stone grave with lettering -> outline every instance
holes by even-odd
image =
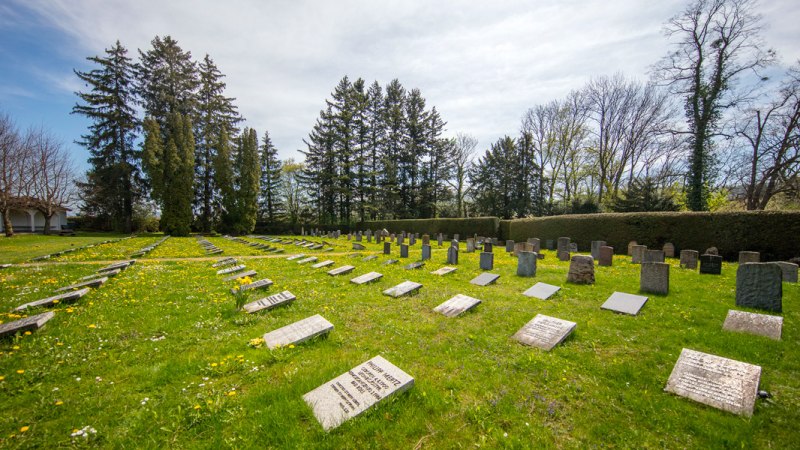
[[[410,281],[404,281],[404,282],[383,291],[382,294],[396,298],[413,293],[417,292],[422,286],[422,284]]]
[[[421,258],[423,261],[432,259],[431,258],[431,249],[430,245],[424,244],[421,247]]]
[[[458,268],[445,266],[440,268],[435,271],[431,272],[431,274],[442,276],[453,272],[457,270],[457,269]]]
[[[480,252],[479,266],[481,270],[493,270],[494,254],[490,252]]]
[[[634,264],[641,264],[644,260],[645,254],[647,250],[647,247],[643,245],[634,245],[632,248],[632,257],[631,262]]]
[[[738,264],[751,263],[760,263],[760,253],[751,251],[740,251],[738,257]]]
[[[101,273],[97,273],[91,274],[90,275],[79,278],[79,281],[82,281],[95,279],[102,276],[111,277],[120,274],[122,269],[113,269],[115,270],[106,271]]]
[[[331,270],[327,272],[327,274],[332,276],[336,276],[349,273],[353,271],[355,267],[351,265],[344,265]]]
[[[382,273],[374,272],[369,272],[369,273],[361,275],[350,280],[353,283],[359,285],[365,284],[370,282],[375,281],[383,277]]]
[[[12,336],[19,332],[23,333],[27,331],[34,331],[40,328],[48,321],[54,317],[55,314],[52,310],[38,315],[31,316],[6,323],[0,324],[0,339],[4,338],[8,336]]]
[[[314,415],[325,431],[330,431],[350,419],[357,416],[376,404],[390,396],[399,394],[411,388],[415,379],[379,355],[370,360],[329,381],[304,395],[303,398],[312,410]]]
[[[455,317],[475,307],[481,303],[482,301],[462,294],[458,294],[434,308],[434,311],[444,315],[447,317]]]
[[[321,335],[329,333],[335,327],[331,323],[318,314],[307,318],[267,333],[262,336],[265,344],[269,349],[301,343]]]
[[[576,243],[571,242],[569,245],[569,250],[571,253],[575,253],[579,251],[578,248],[578,244]]]
[[[702,274],[709,274],[720,275],[722,267],[722,257],[717,255],[708,254],[704,254],[699,256],[700,264],[699,272]]]
[[[246,277],[251,277],[256,275],[258,273],[254,270],[247,270],[249,271],[240,272],[227,277],[222,280],[225,282],[233,281],[235,280]]]
[[[735,310],[729,310],[723,326],[723,330],[752,334],[767,337],[776,340],[780,340],[782,331],[783,317]]]
[[[425,262],[421,261],[417,261],[404,266],[404,270],[408,270],[418,269],[425,266]]]
[[[673,244],[668,242],[663,245],[662,250],[666,258],[674,258],[675,256],[675,248]]]
[[[105,283],[109,279],[106,277],[100,277],[102,278],[97,278],[63,287],[57,289],[53,292],[60,292],[87,287],[96,287],[100,286]]]
[[[732,413],[749,417],[752,415],[760,381],[761,367],[754,365],[718,356],[683,348],[668,380],[665,391]]]
[[[798,265],[790,262],[780,261],[768,263],[778,266],[782,272],[782,278],[783,282],[796,283],[798,282]]]
[[[640,273],[640,291],[642,292],[667,295],[669,291],[669,275],[670,265],[666,263],[653,262],[651,263],[646,262],[641,264]]]
[[[475,285],[482,286],[486,286],[495,283],[500,276],[501,275],[490,273],[482,273],[476,277],[471,280],[470,283]]]
[[[576,255],[571,258],[567,279],[567,282],[579,284],[594,284],[595,280],[594,267],[594,259],[590,256],[580,255]]]
[[[620,292],[614,292],[601,307],[601,309],[610,310],[616,312],[632,315],[637,315],[648,299],[648,297]]]
[[[305,264],[311,262],[315,262],[319,259],[317,257],[313,256],[306,258],[297,261],[298,264]]]
[[[330,260],[327,260],[320,262],[311,266],[311,267],[315,269],[322,268],[329,266],[334,264],[334,261]]]
[[[591,241],[591,256],[597,261],[600,257],[600,247],[604,246],[606,245],[606,241]]]
[[[690,269],[696,270],[699,256],[699,252],[692,250],[681,250],[680,255],[680,267]]]
[[[537,314],[534,318],[523,326],[512,338],[523,344],[539,348],[548,352],[557,345],[565,340],[575,329],[577,325],[576,323],[540,314]]]
[[[777,265],[766,263],[746,263],[738,266],[736,278],[736,306],[755,308],[776,312],[782,312],[782,272]]]
[[[292,293],[287,290],[255,301],[244,305],[243,308],[247,313],[254,313],[263,310],[268,310],[285,304],[289,304],[297,298]]]
[[[452,264],[457,266],[458,262],[459,251],[457,247],[452,247],[452,246],[448,248],[447,253],[447,264]]]
[[[543,300],[547,300],[561,289],[561,287],[539,282],[523,292],[523,295],[536,298]]]
[[[246,284],[242,285],[237,288],[231,288],[231,292],[235,294],[238,291],[244,291],[257,289],[273,285],[273,281],[265,278],[265,279],[258,280],[251,283]]]
[[[532,277],[536,275],[537,265],[537,254],[533,252],[527,251],[522,251],[518,253],[517,270],[517,276],[528,277]]]
[[[613,257],[614,251],[613,247],[607,246],[601,246],[598,251],[599,256],[598,263],[599,266],[604,266],[609,267],[613,265]]]
[[[59,303],[70,303],[80,298],[89,292],[90,288],[87,287],[76,291],[67,292],[62,294],[31,302],[21,305],[15,308],[14,311],[22,311],[30,307],[49,306]]]

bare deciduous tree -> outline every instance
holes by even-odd
[[[50,234],[51,220],[58,210],[67,206],[74,198],[75,191],[74,174],[74,167],[68,153],[61,142],[44,129],[40,128],[29,131],[27,142],[30,150],[30,172],[32,176],[32,194],[29,198],[34,199],[35,207],[44,215],[44,234]]]
[[[458,217],[466,217],[467,213],[465,205],[465,198],[468,194],[469,188],[467,184],[469,170],[479,141],[474,136],[459,132],[450,144],[452,167],[451,177],[447,182],[455,191],[456,208]]]
[[[23,139],[10,116],[6,114],[0,114],[0,212],[3,216],[4,233],[8,237],[13,236],[14,232],[10,217],[11,208],[18,206],[20,196],[30,182],[26,177],[26,167],[28,159],[28,146],[24,145]]]

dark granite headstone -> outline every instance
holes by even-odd
[[[489,252],[481,252],[480,255],[479,265],[481,270],[492,270],[493,266],[494,254]]]
[[[422,244],[421,249],[421,258],[423,261],[426,260],[430,260],[431,258],[431,249],[430,245],[426,244]]]
[[[389,242],[384,242],[383,254],[387,255],[391,254],[391,243]]]
[[[705,254],[700,256],[700,267],[699,272],[702,274],[711,274],[720,275],[722,266],[722,257],[717,255]]]
[[[782,261],[772,262],[769,264],[774,264],[781,268],[782,272],[782,278],[784,282],[794,283],[798,283],[798,264]]]
[[[409,249],[407,244],[400,244],[400,257],[403,258],[408,258],[409,256]]]
[[[746,263],[738,266],[736,280],[736,306],[755,308],[782,313],[782,272],[777,265],[766,263]]]
[[[536,275],[537,263],[537,254],[533,252],[523,251],[518,253],[517,270],[517,276],[532,277]]]
[[[483,245],[483,252],[488,253],[492,253],[493,251],[493,245],[491,242],[485,241]]]
[[[547,250],[553,250],[554,248],[554,241],[551,239],[549,239],[545,241],[545,245]]]
[[[568,273],[567,281],[572,283],[581,284],[592,284],[595,282],[594,267],[594,262],[592,256],[577,255],[572,256]]]
[[[452,247],[452,246],[448,248],[447,253],[447,264],[451,264],[456,265],[458,264],[458,260],[459,252],[457,247]]]

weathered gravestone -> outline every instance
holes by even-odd
[[[493,245],[492,243],[488,241],[484,241],[483,246],[483,252],[490,253],[494,252],[493,251]]]
[[[728,331],[741,332],[763,336],[776,340],[780,340],[782,331],[783,317],[746,312],[734,310],[729,310],[727,316],[723,325],[723,329]]]
[[[753,263],[760,263],[760,253],[751,251],[740,251],[738,257],[738,264]]]
[[[443,244],[443,238],[442,233],[439,233],[437,237],[438,245],[440,248]]]
[[[305,394],[303,398],[312,410],[314,415],[325,431],[333,429],[350,419],[357,416],[376,404],[390,396],[399,394],[411,388],[415,379],[379,355],[370,360]]]
[[[113,269],[115,270],[106,271],[101,273],[97,273],[91,274],[90,275],[79,278],[79,281],[82,281],[95,279],[102,276],[111,277],[112,277],[121,273],[121,269]]]
[[[536,298],[543,300],[547,300],[549,298],[561,289],[561,287],[539,282],[523,292],[523,295]]]
[[[510,253],[514,251],[515,241],[511,240],[506,240],[505,243],[505,249],[507,253]]]
[[[62,294],[31,302],[21,305],[15,308],[14,311],[22,311],[31,307],[44,306],[48,306],[60,303],[70,303],[80,298],[89,292],[90,288],[87,287],[76,291],[67,292]]]
[[[361,244],[354,242],[352,248],[354,250],[364,250],[367,248]]]
[[[369,272],[369,273],[353,278],[350,281],[355,284],[360,285],[364,284],[380,279],[383,275],[377,272]]]
[[[798,265],[790,262],[778,261],[780,262],[773,262],[769,263],[777,266],[781,268],[782,274],[782,280],[785,282],[794,283],[798,283]]]
[[[448,317],[455,317],[473,308],[481,303],[481,300],[476,299],[462,294],[458,294],[434,308],[434,311],[442,314]]]
[[[562,261],[569,261],[571,258],[571,254],[569,251],[565,251],[563,252],[559,251],[557,254],[559,260]]]
[[[290,303],[297,298],[288,290],[280,293],[269,296],[244,305],[243,308],[247,313],[254,313],[263,310],[268,310],[278,306]]]
[[[613,265],[613,257],[614,251],[613,247],[607,246],[601,246],[598,251],[599,255],[598,264],[600,266],[605,266],[609,267]]]
[[[113,271],[119,269],[125,269],[131,265],[135,264],[135,260],[131,260],[129,261],[125,261],[109,265],[100,269],[96,271],[97,273],[108,272]],[[211,265],[215,268],[216,266]]]
[[[476,277],[471,280],[470,283],[475,285],[482,286],[486,286],[495,282],[501,276],[497,274],[487,273],[482,273]]]
[[[700,352],[684,348],[672,371],[666,386],[664,390],[725,411],[740,415],[752,416],[761,374],[761,367],[730,359]]]
[[[645,251],[642,263],[651,263],[655,262],[660,263],[665,263],[665,256],[662,250],[653,250],[647,249]]]
[[[604,246],[606,245],[606,241],[591,241],[591,256],[597,261],[600,257],[600,247]]]
[[[527,243],[532,245],[532,251],[536,253],[540,253],[541,249],[541,244],[540,239],[536,238],[527,238]]]
[[[647,247],[643,245],[634,245],[632,248],[632,258],[631,260],[632,264],[640,264],[643,262],[646,251],[647,251]]]
[[[84,282],[62,287],[55,290],[54,292],[60,292],[86,287],[95,287],[100,286],[109,280],[106,276],[101,278],[97,278],[89,280]]]
[[[366,262],[374,260],[378,258],[378,256],[376,255],[370,255],[363,258],[362,257],[362,261]]]
[[[297,254],[287,257],[286,260],[291,261],[297,260],[302,258],[306,257],[306,255],[301,253],[302,254]]]
[[[401,244],[400,247],[400,257],[403,258],[408,258],[409,256],[409,248],[407,244]]]
[[[570,253],[570,237],[559,237],[557,241],[557,255],[560,261],[565,261],[569,260],[569,256],[565,256],[561,255]]]
[[[405,270],[409,270],[418,269],[424,266],[426,262],[421,261],[417,261],[409,264],[405,266],[404,267]]]
[[[619,292],[614,292],[600,308],[630,315],[637,315],[648,299],[648,297],[642,296]]]
[[[391,288],[387,289],[382,292],[384,294],[392,297],[397,298],[401,296],[413,293],[419,290],[422,286],[422,284],[410,281],[405,281]]]
[[[475,251],[475,239],[473,238],[467,238],[466,243],[466,249],[467,253],[471,253]]]
[[[554,248],[554,241],[551,239],[547,239],[545,242],[546,249],[549,250],[553,250]]]
[[[704,254],[719,256],[719,250],[715,247],[712,246],[712,247],[707,248]]]
[[[630,241],[627,248],[627,255],[629,256],[633,256],[633,249],[637,244],[638,246],[638,242],[634,240],[635,241]]]
[[[536,275],[537,263],[537,254],[533,252],[526,251],[522,251],[518,253],[517,270],[517,276],[528,277],[532,277]]]
[[[447,251],[447,264],[452,264],[457,266],[458,262],[459,251],[457,247],[449,247]]]
[[[34,331],[40,328],[48,321],[54,317],[55,314],[52,310],[44,313],[16,320],[11,322],[0,324],[0,339],[4,338],[8,336],[12,336],[19,332]]]
[[[391,243],[389,242],[384,242],[383,254],[386,255],[392,254],[391,253]]]
[[[431,272],[431,274],[442,276],[453,272],[457,270],[457,269],[458,268],[445,266],[435,271]]]
[[[782,312],[782,272],[778,266],[766,263],[747,263],[738,266],[736,280],[736,305],[740,306],[767,310],[775,312]]]
[[[317,257],[313,256],[306,258],[297,261],[298,264],[305,264],[311,262],[315,262],[319,259]]]
[[[669,273],[670,265],[666,263],[654,262],[646,262],[641,264],[640,275],[640,291],[650,293],[667,295],[669,291]]]
[[[399,262],[399,260],[395,259],[389,259],[382,264],[383,265],[389,265],[394,264]]]
[[[431,249],[430,245],[424,244],[421,247],[421,258],[423,261],[432,259],[431,258]]]
[[[546,351],[549,351],[568,337],[573,332],[577,325],[576,323],[540,314],[537,314],[534,318],[522,327],[512,338],[526,345],[536,347]]]
[[[409,245],[413,246],[414,245],[416,244],[416,239],[415,235],[411,234],[409,237]]]
[[[572,243],[572,241],[569,245],[569,250],[571,253],[575,253],[579,251],[577,243]]]
[[[270,287],[273,283],[270,279],[266,279],[257,280],[257,281],[239,286],[238,289],[236,288],[231,289],[231,292],[235,294],[238,291],[244,291],[256,289],[264,287]]]
[[[422,237],[422,244],[425,245],[430,245],[430,236],[427,234],[423,234]]]
[[[579,284],[592,284],[595,282],[594,267],[594,262],[592,256],[576,255],[571,258],[567,279],[568,282]]]
[[[493,266],[494,254],[490,252],[481,252],[480,255],[479,266],[481,270],[492,270]]]
[[[331,270],[327,272],[329,274],[327,275],[336,276],[349,273],[355,269],[355,267],[351,265],[344,265]]]
[[[671,243],[665,243],[662,248],[662,250],[666,258],[674,258],[675,256],[675,246]]]
[[[258,273],[254,270],[249,270],[244,272],[240,272],[225,278],[222,280],[225,282],[233,281],[241,278],[254,276]]]
[[[696,269],[699,256],[699,252],[692,250],[681,250],[680,255],[680,267],[690,269]]]
[[[318,314],[307,318],[267,333],[262,336],[265,344],[269,349],[301,343],[331,331],[335,326]]]
[[[717,255],[705,254],[700,255],[700,267],[699,272],[702,274],[709,274],[720,275],[722,266],[722,257]]]
[[[326,260],[319,263],[312,265],[311,267],[315,269],[322,268],[329,266],[335,263],[331,260]]]

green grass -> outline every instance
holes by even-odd
[[[579,286],[565,283],[568,265],[547,251],[535,278],[515,277],[516,259],[496,247],[494,273],[502,274],[496,285],[481,287],[468,284],[478,271],[478,254],[461,253],[457,271],[442,278],[428,273],[444,265],[447,253],[434,244],[433,258],[422,270],[406,271],[401,266],[420,257],[419,243],[408,258],[393,266],[380,266],[386,255],[368,263],[349,256],[351,244],[341,237],[332,255],[283,244],[286,254],[264,258],[265,252],[221,238],[208,239],[225,250],[224,256],[257,255],[240,261],[276,283],[270,289],[247,293],[251,300],[288,289],[298,297],[293,304],[251,316],[235,310],[230,288],[207,260],[153,261],[147,258],[205,256],[194,238],[170,238],[151,254],[72,305],[57,305],[55,318],[33,334],[0,342],[0,400],[5,412],[0,418],[0,448],[91,446],[139,448],[364,448],[538,448],[633,447],[678,448],[790,448],[798,443],[800,416],[799,285],[784,284],[783,341],[721,331],[726,312],[734,306],[736,264],[725,264],[721,277],[680,269],[672,259],[670,295],[653,296],[636,318],[599,310],[612,291],[638,292],[638,267],[617,256],[613,268],[597,267],[595,286]],[[685,347],[763,366],[761,388],[773,393],[773,399],[758,401],[752,419],[738,417],[662,391],[680,351]],[[301,395],[378,354],[416,378],[414,388],[325,434],[303,401]],[[20,265],[0,271],[0,312],[48,295],[51,291],[103,266],[99,264]],[[249,342],[263,333],[318,313],[336,325],[330,336],[273,352]],[[510,337],[538,312],[578,323],[576,332],[550,353],[519,345]],[[435,313],[431,309],[459,292],[484,301],[473,311],[453,320]],[[550,302],[525,297],[520,294],[537,281],[563,286]],[[391,299],[380,292],[407,279],[425,285],[417,296]],[[285,259],[296,252],[334,260],[336,265],[320,270]],[[356,287],[348,279],[373,270],[385,274],[378,282]],[[333,278],[324,272],[345,263],[357,266],[353,273]],[[88,439],[69,435],[87,425],[98,431]],[[371,255],[383,245],[365,243]]]
[[[81,232],[74,236],[67,236],[51,235],[47,236],[34,234],[18,234],[11,237],[0,236],[0,263],[17,263],[29,260],[36,257],[74,248],[78,248],[112,239],[119,239],[127,235],[107,233],[91,233]]]

